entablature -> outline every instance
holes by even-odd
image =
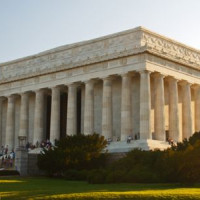
[[[85,67],[83,66],[94,65],[102,62],[111,61],[117,59],[148,52],[149,53],[174,62],[179,63],[189,68],[200,70],[200,51],[150,31],[142,27],[139,27],[131,30],[121,32],[91,40],[63,46],[31,56],[0,64],[0,84],[7,83],[19,80],[41,76],[64,71],[74,68]]]

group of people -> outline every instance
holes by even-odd
[[[26,147],[27,150],[32,150],[36,148],[42,148],[51,149],[52,145],[53,144],[49,141],[51,140],[46,139],[48,140],[44,140],[40,143],[37,141],[35,145],[31,144],[33,143],[27,142]]]
[[[167,140],[170,146],[171,144],[173,146],[175,144],[173,140],[174,139],[168,138],[167,139]]]
[[[1,160],[0,167],[3,168],[12,168],[14,166],[15,154],[14,150],[13,149],[10,153],[8,150],[8,144],[6,147],[2,146],[1,149]]]
[[[126,141],[127,143],[131,143],[131,140],[133,140],[133,137],[129,135],[128,137],[127,135],[127,140]],[[112,138],[108,138],[107,141],[108,145],[114,140]],[[120,137],[118,137],[117,136],[116,141],[120,141]],[[139,139],[138,138],[138,135],[135,135],[135,140]]]

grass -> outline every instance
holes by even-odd
[[[153,199],[154,200],[161,199],[170,200],[181,200],[200,199],[200,185],[190,188],[182,187],[177,184],[96,184],[92,185],[85,182],[73,181],[69,181],[57,179],[32,177],[23,178],[19,177],[4,177],[0,179],[0,196],[2,200],[10,199],[15,200],[26,199],[30,200],[35,199],[45,200],[46,199],[60,199],[81,200],[85,199],[92,200],[105,199],[103,200],[116,199],[121,199],[119,200],[128,199],[133,199],[138,200],[142,199],[149,200]]]

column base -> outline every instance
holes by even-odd
[[[168,148],[171,146],[168,143],[168,142],[156,140],[147,139],[149,140],[133,140],[129,143],[125,142],[127,141],[111,142],[107,147],[108,153],[117,153],[128,152],[136,148],[144,150],[151,150],[158,149],[163,150]]]

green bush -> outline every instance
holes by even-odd
[[[113,170],[115,171],[111,171],[107,174],[106,178],[105,182],[106,180],[106,183],[119,183],[126,182],[125,179],[126,172],[123,170]]]
[[[200,182],[200,133],[196,133],[187,140],[185,139],[182,143],[178,143],[177,146],[173,146],[170,148],[164,151],[157,150],[153,151],[144,151],[139,149],[135,149],[130,152],[123,158],[111,164],[106,170],[100,171],[95,171],[90,175],[89,182],[92,183],[120,183],[124,182],[133,183],[148,183],[171,182],[178,182],[186,184],[192,184]]]
[[[87,179],[88,183],[95,184],[100,184],[105,183],[105,181],[108,171],[106,170],[101,169],[97,169],[95,170],[91,170],[88,174]]]
[[[108,166],[105,165],[106,161],[106,154],[101,153],[106,144],[106,142],[103,137],[96,134],[87,136],[82,135],[70,136],[62,140],[57,142],[57,147],[49,151],[44,151],[44,153],[39,156],[38,165],[41,169],[45,169],[50,174],[62,174],[67,180],[86,180],[90,183],[120,183],[124,182],[131,183],[142,183],[177,182],[191,184],[200,182],[200,133],[196,133],[187,140],[186,138],[182,143],[179,143],[164,151],[157,150],[153,151],[144,151],[139,149],[135,149],[127,153],[126,156],[112,163]]]
[[[70,169],[72,170],[68,170],[64,171],[63,176],[65,179],[70,180],[86,181],[87,179],[88,173],[90,173],[86,170],[81,170],[81,171]]]
[[[64,151],[63,151],[58,148],[48,150],[44,149],[42,153],[38,155],[38,159],[37,164],[39,168],[40,169],[46,172],[49,176],[55,175],[61,175],[63,171],[65,168],[64,161],[65,163],[64,156]]]
[[[76,134],[78,135],[68,136],[60,140],[61,141],[56,141],[55,147],[49,150],[44,149],[42,153],[38,155],[38,165],[39,169],[46,171],[48,175],[63,175],[64,171],[72,169],[75,170],[93,169],[98,168],[105,167],[106,157],[106,153],[102,153],[107,144],[107,142],[104,137],[98,134],[88,135]]]
[[[0,170],[0,176],[9,176],[20,175],[20,173],[16,170]]]

